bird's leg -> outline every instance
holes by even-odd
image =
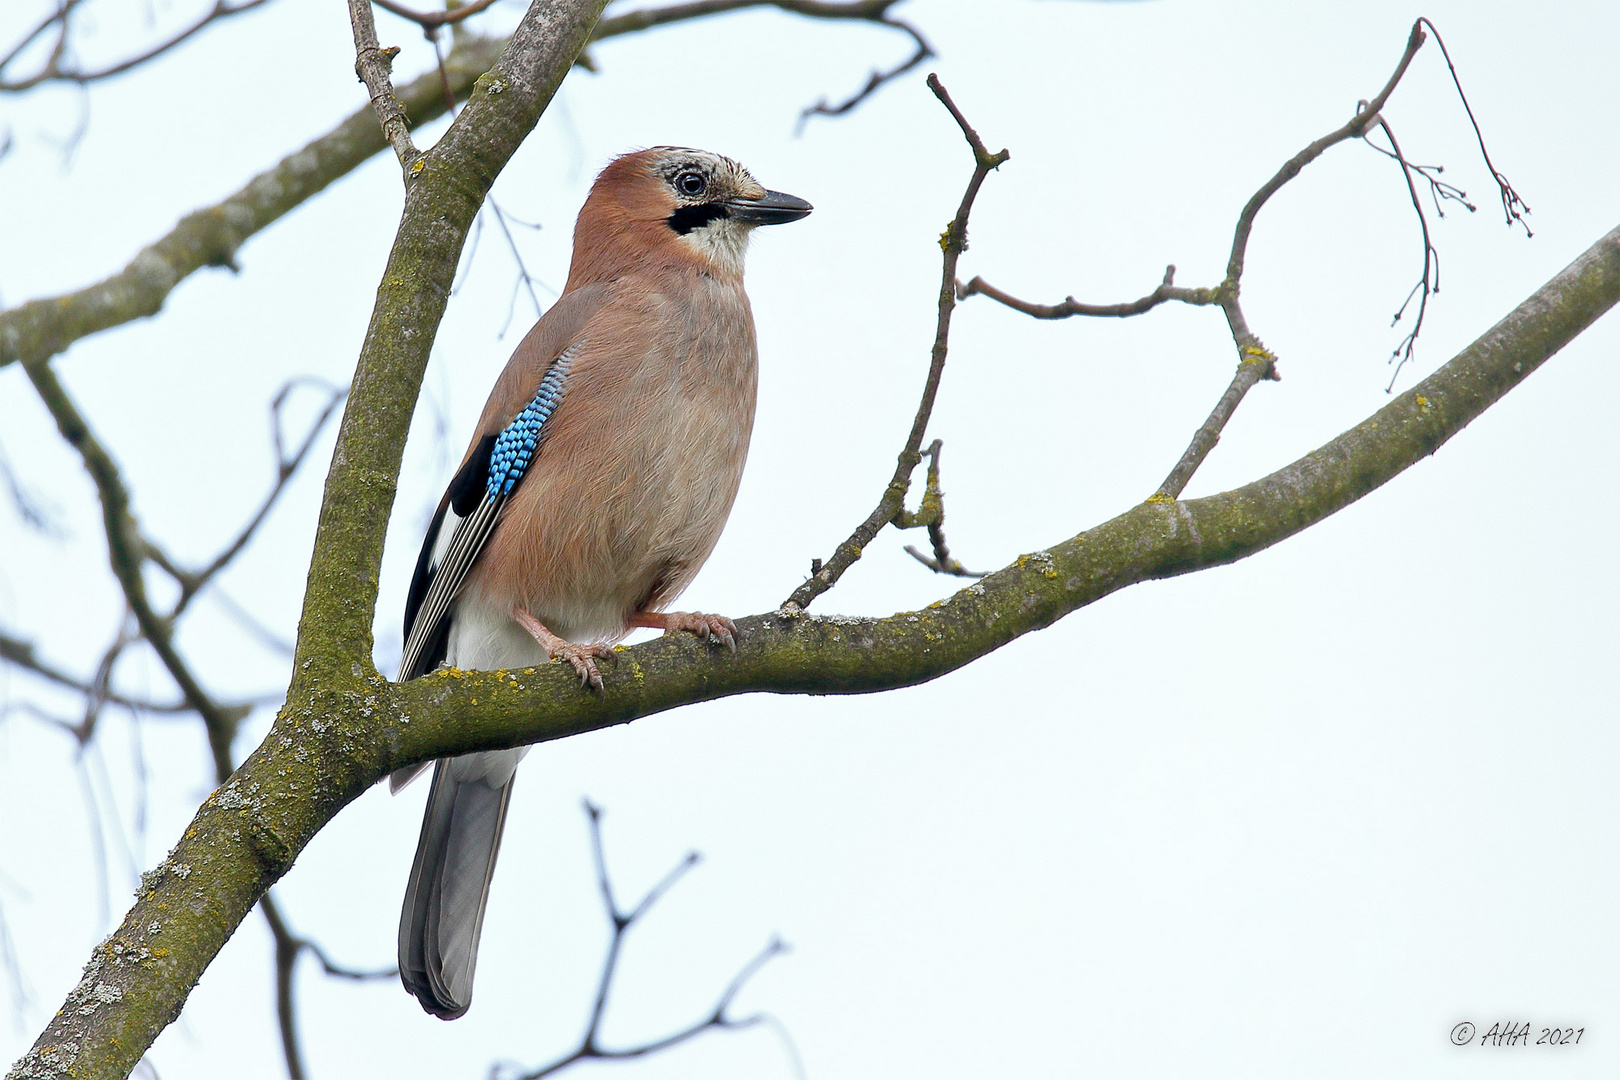
[[[694,612],[662,612],[640,611],[632,615],[629,621],[630,627],[659,628],[667,634],[679,631],[691,632],[702,639],[717,641],[735,652],[736,627],[733,621],[723,616]]]
[[[549,658],[566,660],[580,676],[582,688],[587,687],[597,690],[603,690],[603,682],[595,662],[596,659],[616,659],[614,652],[609,646],[598,644],[580,644],[567,641],[552,633],[536,618],[520,606],[513,606],[512,616],[547,652]]]

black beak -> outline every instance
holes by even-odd
[[[763,197],[756,199],[740,198],[729,200],[725,204],[732,218],[754,225],[770,225],[792,222],[807,216],[813,209],[812,204],[798,197],[777,191],[767,191]]]

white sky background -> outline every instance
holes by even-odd
[[[632,934],[606,1031],[614,1044],[649,1039],[702,1014],[737,968],[778,931],[795,949],[758,975],[738,1004],[780,1017],[812,1077],[1612,1076],[1620,1066],[1615,608],[1613,432],[1620,322],[1611,314],[1429,460],[1325,523],[1237,566],[1125,590],[932,685],[868,698],[735,697],[538,749],[519,779],[484,935],[475,1007],[454,1025],[428,1019],[396,984],[328,981],[306,960],[299,986],[308,1059],[315,1076],[483,1076],[493,1059],[542,1064],[577,1037],[607,934],[594,892],[581,796],[605,806],[610,866],[631,898],[695,846],[706,859]],[[1444,271],[1405,389],[1472,340],[1617,223],[1620,8],[1608,3],[1098,3],[917,1],[903,6],[941,53],[932,64],[989,143],[1014,155],[982,190],[961,269],[1034,300],[1140,297],[1173,261],[1185,286],[1218,281],[1241,204],[1290,154],[1341,123],[1386,80],[1419,13],[1445,35],[1496,162],[1534,209],[1534,240],[1506,227],[1437,48],[1427,44],[1385,112],[1413,160],[1440,163],[1481,209],[1433,223]],[[681,606],[741,615],[770,609],[870,510],[891,470],[927,366],[943,229],[972,167],[965,145],[915,71],[846,117],[792,128],[802,105],[847,94],[906,49],[900,36],[761,11],[608,42],[594,51],[602,74],[576,73],[496,186],[530,267],[553,288],[565,278],[573,217],[600,163],[628,147],[679,142],[736,155],[765,183],[816,203],[808,221],[758,235],[748,269],[762,352],[760,409],[748,471],[725,538]],[[380,156],[244,246],[241,275],[205,270],[178,287],[161,316],[83,341],[55,364],[127,472],[144,527],[184,557],[202,561],[230,535],[270,482],[264,407],[287,376],[348,379],[401,203],[396,165]],[[341,4],[280,0],[121,80],[0,101],[16,146],[0,164],[0,302],[52,295],[107,276],[189,210],[213,203],[365,102]],[[1126,510],[1155,488],[1229,380],[1235,356],[1218,311],[1168,308],[1125,322],[1038,323],[977,297],[960,307],[932,435],[944,438],[949,541],[964,563],[988,570]],[[1356,143],[1334,149],[1271,202],[1253,234],[1244,294],[1251,326],[1279,356],[1283,382],[1256,387],[1188,492],[1211,494],[1281,467],[1384,404],[1396,309],[1422,263],[1416,221],[1395,165]],[[106,908],[71,741],[16,709],[0,720],[0,906],[26,973],[28,998],[0,982],[0,1060],[23,1052],[127,904],[133,872],[160,859],[211,785],[195,721],[142,724],[151,806],[132,860],[110,839]],[[118,620],[92,488],[16,366],[0,371],[0,446],[28,486],[58,509],[68,539],[43,538],[0,502],[0,625],[87,671]],[[488,228],[438,336],[390,534],[378,623],[379,663],[398,657],[398,613],[423,524],[495,376],[533,313],[525,299],[502,341],[515,266]],[[374,789],[318,836],[277,890],[291,923],[352,965],[388,966],[425,786],[396,799]],[[253,914],[151,1052],[163,1078],[279,1076],[267,931]],[[330,437],[222,589],[283,635],[294,629]],[[922,570],[889,531],[817,610],[880,615],[929,603],[963,584]],[[203,600],[182,639],[209,687],[225,696],[284,688],[285,665]],[[704,1039],[611,1076],[793,1077],[781,1040],[765,1028]],[[1580,1047],[1453,1048],[1446,1035],[1459,1020],[1586,1027]],[[110,716],[92,759],[131,833],[137,800],[128,721]],[[146,22],[105,3],[85,56],[120,54]],[[429,62],[416,29],[378,13],[406,75]],[[3,700],[75,709],[17,671],[0,671]],[[158,665],[138,656],[119,669],[125,687],[170,694]],[[69,166],[59,150],[84,102],[89,130]],[[0,13],[0,41],[38,15],[20,3]],[[262,710],[236,747],[246,754],[271,718]]]

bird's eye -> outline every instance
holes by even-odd
[[[693,171],[687,171],[676,178],[676,189],[682,194],[689,197],[701,196],[706,191],[706,181],[700,173]]]

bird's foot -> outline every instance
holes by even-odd
[[[601,691],[605,687],[595,661],[599,659],[616,659],[616,655],[610,647],[602,644],[581,644],[568,641],[552,633],[530,613],[518,606],[511,612],[514,619],[544,648],[551,659],[567,661],[581,678],[581,687]]]
[[[631,619],[631,626],[660,628],[667,634],[679,631],[689,632],[706,641],[718,642],[731,651],[735,651],[737,630],[734,622],[727,617],[699,612],[638,612]]]

